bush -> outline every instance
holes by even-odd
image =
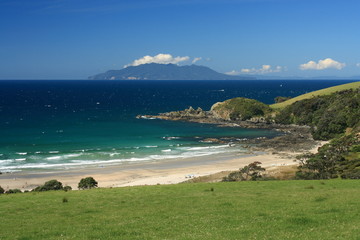
[[[13,194],[17,193],[21,193],[23,192],[19,189],[10,189],[4,193],[9,194]]]
[[[278,96],[274,99],[275,103],[280,103],[288,100],[292,98],[290,97],[288,97]]]
[[[62,183],[56,180],[51,180],[46,182],[45,183],[45,184],[41,186],[36,187],[36,188],[32,190],[35,191],[40,192],[43,191],[60,190],[64,189],[63,188],[63,187]]]
[[[5,191],[0,185],[0,194],[3,194]]]
[[[244,167],[239,169],[239,171],[236,171],[229,174],[228,176],[224,177],[222,181],[224,182],[241,181],[245,181],[250,180],[254,181],[258,180],[262,178],[261,172],[266,170],[260,166],[261,162],[256,161]]]
[[[92,177],[88,177],[81,179],[78,185],[78,188],[81,189],[89,189],[94,188],[98,186],[98,182]]]
[[[72,187],[70,186],[67,186],[63,187],[63,190],[66,191],[71,191],[72,189]]]

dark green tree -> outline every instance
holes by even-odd
[[[84,189],[82,190],[87,189],[96,188],[98,186],[98,182],[92,177],[88,177],[81,179],[78,185],[79,190],[80,189]]]
[[[278,96],[274,99],[275,103],[280,103],[288,100],[292,98],[290,97],[288,97]]]
[[[0,185],[0,194],[3,194],[5,191]]]
[[[63,188],[63,187],[62,183],[54,179],[55,180],[52,180],[45,182],[45,184],[41,186],[36,187],[36,188],[32,190],[34,191],[40,192],[43,191],[60,190],[64,189]]]
[[[19,189],[10,189],[4,193],[9,194],[13,194],[17,193],[21,193],[23,192]]]
[[[261,178],[261,172],[266,170],[260,166],[261,162],[256,161],[246,166],[241,169],[240,170],[240,171],[243,175],[244,180],[256,180],[260,178]]]
[[[223,178],[223,180],[224,182],[241,181],[253,180],[254,181],[259,179],[262,178],[261,172],[265,171],[265,169],[260,166],[261,162],[256,161],[244,167],[239,169],[239,171],[236,171],[231,173],[227,176]]]

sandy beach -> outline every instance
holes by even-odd
[[[91,167],[80,169],[75,169],[44,172],[45,171],[31,172],[4,173],[0,175],[0,184],[5,190],[17,188],[23,190],[30,190],[52,179],[56,179],[64,184],[64,186],[70,186],[75,190],[80,179],[85,177],[92,176],[98,181],[100,187],[120,187],[141,185],[174,184],[182,182],[194,177],[203,176],[212,174],[223,171],[233,171],[255,161],[261,162],[263,167],[267,168],[279,166],[293,165],[297,164],[295,161],[295,156],[305,152],[301,150],[300,152],[289,151],[273,152],[269,151],[263,152],[251,152],[247,154],[241,153],[222,154],[182,159],[174,159],[165,161],[124,164],[120,165]],[[315,153],[320,145],[324,144],[318,141],[310,151]]]

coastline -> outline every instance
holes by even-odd
[[[77,190],[77,185],[81,178],[92,176],[99,183],[98,186],[106,188],[145,185],[170,184],[174,184],[186,181],[190,178],[209,175],[224,171],[233,171],[255,161],[262,162],[262,166],[266,168],[282,166],[296,165],[295,156],[308,151],[315,152],[325,142],[308,141],[308,150],[303,147],[293,147],[289,150],[284,151],[280,149],[275,149],[271,146],[266,148],[260,145],[255,147],[251,147],[248,153],[238,152],[198,157],[173,159],[165,161],[136,163],[99,167],[89,167],[82,169],[77,169],[46,172],[24,172],[6,173],[0,175],[0,184],[5,190],[17,188],[23,191],[32,189],[52,179],[56,179],[64,184],[64,186],[71,186],[73,190]],[[295,146],[300,146],[296,142]]]

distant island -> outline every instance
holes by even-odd
[[[120,70],[110,70],[106,72],[95,75],[88,78],[90,80],[253,80],[257,78],[250,76],[233,76],[219,73],[205,66],[193,65],[180,66],[173,64],[163,64],[151,63],[149,64],[144,64],[137,66],[130,66]]]

